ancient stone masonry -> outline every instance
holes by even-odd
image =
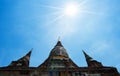
[[[0,76],[120,76],[119,73],[115,67],[109,67],[105,66],[100,62],[99,62],[96,60],[95,60],[91,57],[84,51],[83,52],[84,55],[88,66],[84,67],[80,67],[74,63],[70,57],[69,56],[66,50],[62,44],[61,41],[58,41],[57,43],[51,51],[50,54],[46,60],[41,64],[37,67],[30,67],[29,65],[30,61],[30,57],[32,50],[26,54],[26,55],[19,59],[15,61],[12,61],[9,66],[4,67],[0,67]]]

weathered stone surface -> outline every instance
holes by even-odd
[[[12,61],[11,64],[5,67],[1,67],[0,70],[0,76],[120,76],[116,68],[114,67],[107,67],[102,65],[102,63],[95,60],[86,53],[83,50],[84,56],[85,54],[86,61],[88,65],[87,67],[80,67],[75,64],[68,55],[67,51],[66,50],[63,46],[59,40],[57,43],[50,53],[49,57],[40,65],[37,67],[29,67],[29,63],[30,59],[31,51],[27,54],[21,58],[16,61]]]

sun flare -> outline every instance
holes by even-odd
[[[78,11],[78,5],[73,3],[68,3],[70,4],[66,4],[65,8],[64,6],[64,12],[63,10],[64,14],[64,15],[69,16],[73,16],[77,15]]]

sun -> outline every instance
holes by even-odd
[[[79,8],[78,10],[78,5],[74,3],[68,3],[70,4],[66,4],[63,11],[64,15],[69,16],[73,16],[77,15]]]

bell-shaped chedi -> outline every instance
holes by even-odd
[[[69,56],[66,50],[63,46],[61,42],[62,41],[58,41],[57,43],[51,51],[49,57],[43,62],[44,63],[39,66],[41,68],[51,68],[49,69],[56,68],[67,68],[65,67],[70,68],[74,68],[78,67],[69,57]]]
[[[83,51],[84,55],[85,56],[88,67],[103,67],[102,63],[95,60],[86,53],[84,52],[86,51]]]
[[[16,61],[12,61],[10,65],[7,67],[0,67],[0,76],[120,76],[119,73],[115,67],[104,66],[99,62],[95,60],[86,53],[83,51],[84,54],[88,65],[87,67],[79,67],[72,61],[63,45],[62,44],[60,40],[59,39],[57,43],[51,51],[48,57],[40,66],[36,67],[29,67],[29,66],[31,51],[21,58]]]
[[[63,46],[60,41],[58,41],[54,48],[52,50],[50,54],[50,57],[54,57],[57,58],[55,57],[65,58],[69,58],[69,57],[66,50]]]
[[[32,48],[26,55],[16,61],[12,61],[10,65],[7,67],[29,67],[30,59],[31,54],[32,50]]]

